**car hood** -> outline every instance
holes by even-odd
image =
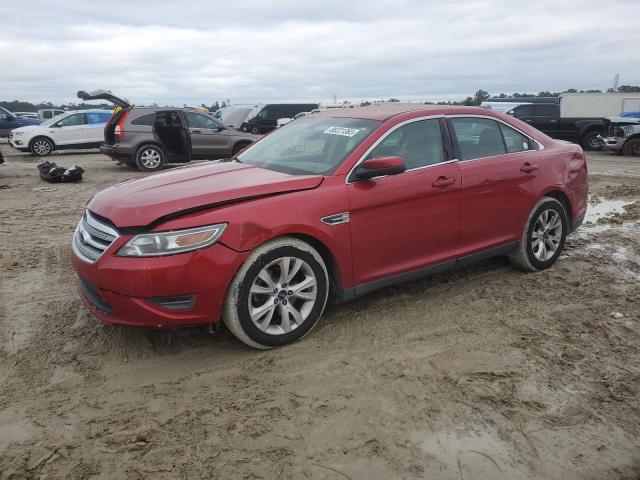
[[[139,227],[149,226],[167,217],[171,218],[195,211],[244,200],[271,195],[316,188],[322,183],[323,177],[314,175],[310,176],[290,175],[235,162],[222,162],[179,168],[139,179],[127,181],[108,188],[95,195],[88,205],[89,210],[109,220],[118,228]]]
[[[31,125],[19,127],[11,130],[13,131],[11,132],[27,132],[35,130],[40,128],[44,128],[40,125],[36,124],[35,125]]]

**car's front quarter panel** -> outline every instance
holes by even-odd
[[[325,246],[332,255],[339,268],[340,284],[345,288],[352,286],[352,273],[350,231],[348,222],[331,225],[322,222],[322,217],[348,212],[349,208],[346,187],[343,176],[327,176],[318,188],[268,196],[240,202],[180,217],[165,223],[157,228],[163,230],[173,230],[220,223],[229,224],[218,242],[238,252],[249,252],[259,245],[270,239],[287,235],[291,235],[311,237]]]

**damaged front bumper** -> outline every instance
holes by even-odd
[[[626,138],[624,137],[604,137],[600,135],[597,137],[601,144],[603,149],[617,152],[621,151],[625,142]]]

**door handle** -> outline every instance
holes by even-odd
[[[527,119],[525,120],[527,123],[531,123],[532,121],[532,119]]]
[[[199,134],[202,133],[201,130],[197,129],[193,129],[192,128],[191,133],[195,133]]]
[[[529,163],[525,163],[520,169],[520,171],[527,173],[530,173],[538,169],[538,166],[536,165],[532,165]]]
[[[443,176],[439,177],[438,178],[438,179],[432,183],[432,186],[440,188],[444,188],[451,185],[455,184],[455,179],[451,179]]]

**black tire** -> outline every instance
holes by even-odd
[[[37,137],[32,139],[29,145],[29,150],[33,155],[42,157],[47,156],[55,149],[55,145],[52,140],[47,137]]]
[[[247,259],[235,276],[226,294],[222,317],[227,328],[241,341],[249,346],[259,349],[268,349],[285,345],[299,340],[309,333],[319,320],[325,308],[329,291],[329,277],[325,263],[317,251],[307,243],[292,237],[282,237],[267,242],[256,248]],[[251,319],[250,304],[254,300],[249,295],[262,295],[251,292],[259,277],[270,265],[277,264],[278,260],[284,258],[301,260],[304,266],[299,268],[298,272],[308,278],[307,274],[313,274],[315,281],[315,297],[311,305],[306,305],[306,317],[298,324],[288,331],[282,329],[282,311],[295,306],[294,302],[301,301],[296,299],[290,290],[286,296],[287,286],[275,280],[278,284],[274,291],[270,292],[270,287],[266,282],[262,288],[269,290],[258,303],[268,307],[272,301],[277,305],[270,308],[273,313],[266,319],[267,327],[262,329]],[[290,288],[294,288],[293,283],[296,277],[292,277]],[[296,309],[299,314],[304,307]],[[287,325],[290,318],[287,312]],[[253,304],[256,310],[261,309]],[[269,333],[267,329],[275,330]],[[287,308],[287,299],[290,303]]]
[[[633,138],[626,141],[623,147],[622,152],[623,156],[640,156],[640,138]]]
[[[588,131],[583,137],[581,141],[581,146],[582,144],[583,149],[593,151],[598,151],[603,149],[603,145],[601,141],[597,137],[602,133],[598,131]]]
[[[564,246],[569,227],[566,211],[562,203],[551,197],[543,197],[536,205],[533,209],[528,219],[520,242],[517,249],[509,257],[512,264],[518,268],[530,272],[540,271],[548,268],[552,266],[560,255]],[[561,223],[561,230],[560,235],[555,234],[551,235],[546,231],[546,236],[541,236],[538,227],[542,225],[538,222],[546,211],[549,216],[553,215],[547,212],[555,212],[558,216]],[[542,242],[546,253],[551,253],[546,249],[548,244],[553,242],[552,237],[558,237],[559,242],[555,249],[554,253],[547,258],[539,258],[540,248],[536,249],[534,235],[540,239],[538,243]]]
[[[159,146],[152,144],[147,144],[142,146],[137,150],[135,158],[135,165],[138,170],[145,172],[153,172],[161,170],[164,166],[166,162],[166,156],[163,150]]]
[[[256,135],[260,133],[260,130],[258,126],[255,125],[250,128],[251,133]]]

